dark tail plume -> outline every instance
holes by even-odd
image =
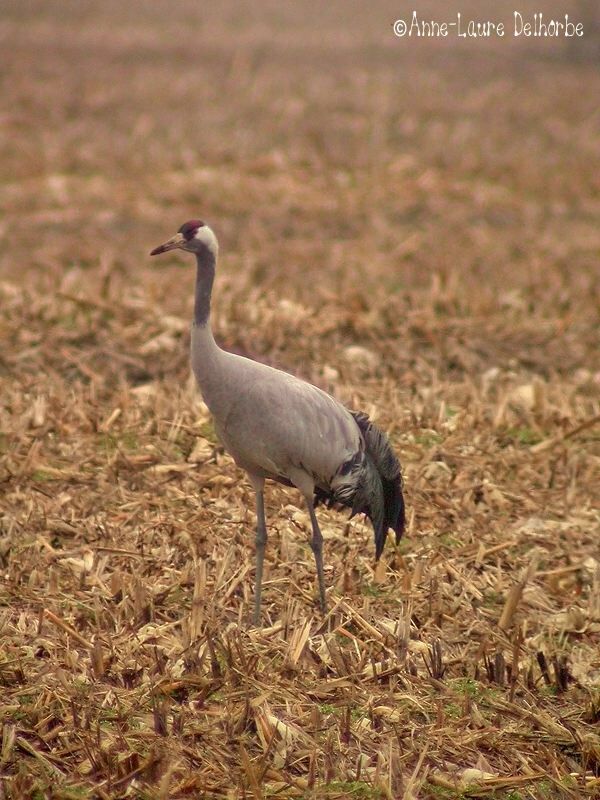
[[[352,412],[365,442],[365,453],[357,453],[351,463],[342,466],[342,471],[355,473],[355,481],[351,497],[346,490],[342,495],[336,492],[331,493],[316,489],[315,502],[324,501],[331,505],[338,503],[351,507],[353,516],[358,513],[364,513],[371,521],[373,526],[377,561],[382,554],[388,529],[394,529],[397,544],[403,535],[405,524],[405,509],[402,488],[401,464],[393,451],[388,438],[379,428],[372,423],[366,414],[359,412]]]
[[[362,496],[355,499],[363,502],[363,508],[353,507],[353,514],[362,511],[371,519],[374,529],[376,552],[376,559],[379,559],[383,550],[388,529],[394,530],[397,544],[403,535],[405,524],[405,509],[402,488],[402,478],[400,462],[394,453],[388,438],[379,428],[372,423],[366,414],[359,412],[352,413],[364,437],[366,449],[366,472],[356,494]]]

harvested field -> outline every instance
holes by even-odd
[[[398,40],[390,25],[404,10],[393,3],[259,3],[131,2],[5,1],[0,13],[3,83],[1,100],[0,180],[0,798],[404,798],[572,798],[600,798],[600,151],[598,15],[593,2],[566,0],[561,7],[588,26],[582,40]],[[148,251],[196,215],[211,221],[222,243],[213,323],[223,346],[296,373],[371,415],[390,435],[404,468],[409,530],[397,549],[391,539],[376,569],[371,529],[361,521],[321,508],[330,613],[318,614],[309,521],[294,491],[271,485],[266,493],[269,533],[263,593],[263,628],[249,625],[254,579],[254,502],[251,490],[219,444],[190,378],[188,354],[194,266],[180,253],[151,263]],[[433,19],[451,15],[445,3],[420,4]],[[513,6],[500,1],[492,16],[510,21]],[[481,4],[468,0],[457,10],[481,16]],[[558,10],[526,0],[521,12]]]

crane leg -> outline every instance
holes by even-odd
[[[255,596],[253,620],[255,625],[259,626],[260,620],[261,594],[264,558],[267,535],[264,506],[264,494],[262,489],[256,491],[256,511],[257,519],[256,542],[256,564],[255,587]]]
[[[315,512],[312,496],[306,500],[311,520],[313,535],[312,534],[311,547],[314,554],[318,578],[320,606],[322,613],[326,613],[327,607],[325,592],[325,586],[323,562],[323,539]]]

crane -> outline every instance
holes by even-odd
[[[256,566],[253,622],[257,626],[260,621],[262,575],[267,535],[264,501],[265,478],[299,489],[307,506],[312,528],[311,547],[315,558],[321,612],[327,609],[323,563],[323,539],[315,511],[319,502],[351,508],[351,516],[363,512],[371,521],[374,532],[376,561],[380,558],[389,529],[394,530],[397,544],[404,532],[405,518],[401,466],[386,435],[372,423],[366,414],[349,410],[324,391],[290,374],[220,348],[215,341],[210,322],[211,299],[219,248],[215,233],[203,221],[195,219],[184,223],[173,237],[150,252],[152,256],[178,249],[193,253],[197,262],[194,313],[191,335],[191,365],[203,398],[213,417],[217,435],[238,466],[245,470],[256,495]]]

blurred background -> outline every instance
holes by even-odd
[[[386,2],[223,2],[213,6],[193,0],[119,3],[115,0],[16,2],[5,0],[0,19],[3,76],[0,159],[4,246],[0,264],[1,272],[48,288],[72,270],[70,280],[95,281],[99,274],[126,275],[125,285],[158,292],[168,309],[188,312],[191,294],[190,274],[168,274],[169,295],[158,270],[149,271],[148,249],[190,216],[206,217],[220,233],[224,272],[233,279],[310,304],[322,291],[393,294],[405,287],[430,287],[432,277],[481,283],[481,297],[521,292],[519,302],[537,304],[540,292],[566,293],[560,302],[588,305],[598,250],[600,44],[597,4],[588,0],[522,1],[518,10],[531,21],[534,12],[584,22],[584,38],[528,39],[511,36],[513,3]],[[391,29],[395,18],[409,19],[414,5],[421,19],[498,19],[507,25],[506,37],[476,40],[396,38]]]
[[[586,0],[510,3],[418,3],[416,8],[392,2],[223,2],[213,6],[191,0],[143,2],[4,2],[0,19],[3,72],[0,154],[0,270],[3,280],[3,375],[12,380],[16,405],[4,424],[8,430],[41,392],[51,405],[73,390],[90,415],[90,398],[101,398],[95,426],[123,401],[118,391],[147,386],[183,387],[189,375],[187,333],[193,300],[193,265],[180,254],[153,261],[148,252],[190,218],[201,217],[215,228],[222,245],[213,316],[222,345],[300,374],[357,407],[367,405],[394,434],[434,425],[447,414],[436,402],[463,409],[472,402],[477,418],[504,430],[528,429],[532,442],[593,414],[600,381],[598,254],[600,250],[600,24],[597,4]],[[504,22],[506,36],[477,39],[396,37],[394,20],[411,21],[413,9],[421,21],[483,21]],[[513,37],[513,11],[532,24],[534,13],[583,25],[584,37]],[[18,447],[24,459],[30,447],[27,438]],[[549,405],[537,421],[542,396]]]

